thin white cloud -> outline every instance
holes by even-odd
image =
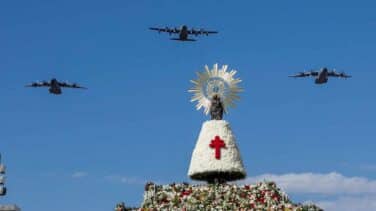
[[[131,178],[125,177],[121,177],[120,180],[120,182],[127,184],[138,184],[142,185],[146,184],[146,181],[138,178],[134,178],[130,177]]]
[[[74,172],[71,176],[73,178],[82,178],[88,176],[88,173],[83,171],[76,171],[78,172]]]
[[[280,187],[289,194],[289,193],[304,194],[319,194],[322,196],[328,196],[329,200],[313,200],[315,204],[327,211],[342,211],[365,210],[376,210],[376,180],[372,180],[364,177],[348,177],[336,172],[326,173],[328,174],[308,173],[292,173],[277,175],[279,174],[265,174],[245,179],[242,183],[253,183],[265,180],[274,181]]]
[[[317,205],[327,211],[345,211],[366,210],[376,210],[376,195],[372,195],[370,196],[362,196],[340,197],[337,199],[330,201],[322,201],[316,202]]]
[[[133,177],[129,177],[117,175],[108,175],[110,176],[106,176],[105,179],[115,182],[119,182],[124,184],[135,185],[143,185],[147,183],[147,181],[139,178]]]
[[[304,193],[325,194],[329,195],[348,194],[376,194],[376,180],[370,180],[366,178],[362,177],[347,177],[335,172],[325,174],[309,173],[291,173],[279,175],[273,174],[265,174],[253,177],[248,178],[243,182],[248,183],[254,183],[260,181],[266,180],[275,181],[279,187],[280,187],[288,193]]]

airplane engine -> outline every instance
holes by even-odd
[[[5,174],[5,166],[2,164],[0,164],[0,174]]]
[[[2,196],[6,195],[7,190],[6,187],[2,186],[0,186],[0,196]]]
[[[0,177],[0,185],[4,185],[5,183],[5,177],[6,176],[2,175]]]
[[[197,31],[193,28],[191,29],[192,35],[193,33],[196,37],[197,36],[199,32]]]

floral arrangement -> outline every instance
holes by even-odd
[[[167,210],[181,210],[185,211],[194,210],[244,210],[256,210],[275,211],[279,210],[286,211],[317,211],[322,209],[313,204],[305,205],[292,203],[286,194],[278,188],[274,182],[260,182],[254,185],[244,185],[240,186],[233,184],[219,184],[197,185],[190,185],[186,183],[180,184],[160,185],[156,185],[153,183],[147,183],[145,187],[144,200],[142,206],[138,209],[142,211]]]

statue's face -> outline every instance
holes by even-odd
[[[214,95],[212,98],[212,103],[216,103],[220,101],[220,99],[218,95]]]

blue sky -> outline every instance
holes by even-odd
[[[195,79],[195,71],[202,71],[205,65],[228,64],[230,68],[237,69],[244,89],[237,107],[225,117],[232,125],[250,179],[267,174],[281,179],[293,173],[302,178],[311,173],[313,180],[306,180],[306,189],[328,177],[342,185],[360,178],[364,183],[362,187],[376,187],[375,127],[376,113],[375,85],[376,71],[375,55],[376,18],[374,1],[263,1],[184,1],[113,1],[109,2],[91,1],[16,1],[2,0],[0,4],[0,97],[0,151],[8,168],[7,177],[8,195],[0,199],[0,203],[18,203],[23,210],[36,211],[53,208],[57,211],[90,209],[94,211],[110,210],[120,200],[137,207],[142,199],[143,183],[150,180],[165,183],[188,181],[187,172],[192,151],[202,123],[207,118],[190,103],[190,79]],[[368,202],[376,198],[375,191],[357,191],[345,189],[332,193],[325,192],[327,186],[311,194],[287,185],[285,189],[295,202],[310,200],[323,204],[329,209],[340,209],[336,202],[350,202],[346,198]],[[150,26],[178,26],[183,25],[218,30],[220,34],[200,37],[198,42],[184,43],[170,41],[168,35],[147,31]],[[316,86],[311,79],[291,79],[286,76],[296,72],[325,66],[343,71],[353,76],[350,80],[332,79],[324,86]],[[53,77],[79,83],[90,88],[86,90],[64,90],[61,96],[50,95],[46,89],[26,89],[24,85],[35,80],[46,80]]]

